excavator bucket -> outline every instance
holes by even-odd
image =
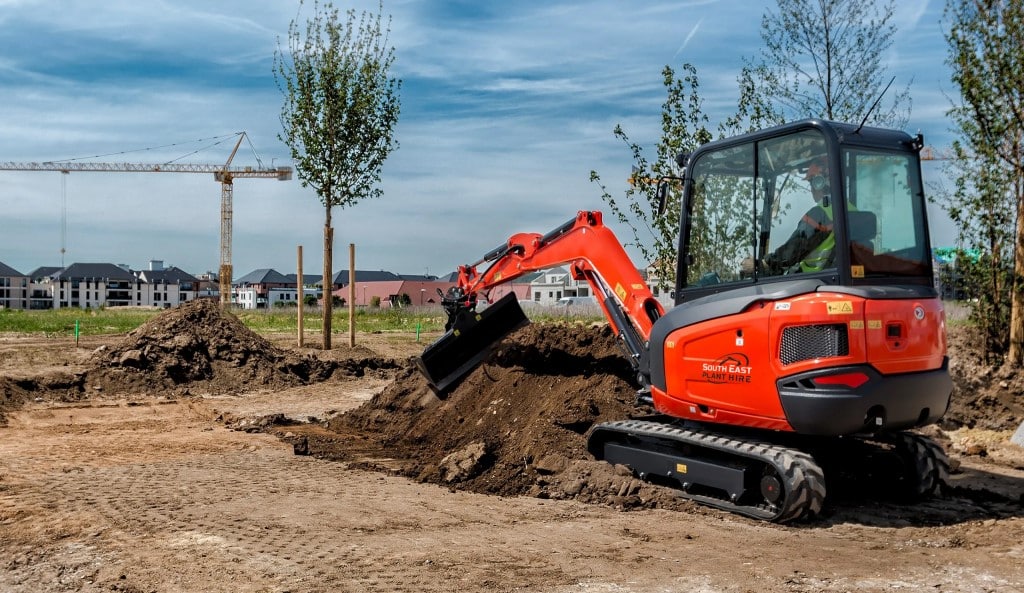
[[[415,362],[436,393],[441,395],[454,383],[485,359],[495,343],[516,329],[529,323],[514,293],[509,293],[481,312],[467,311],[457,317],[452,326],[442,337],[427,347],[421,355],[415,358]]]

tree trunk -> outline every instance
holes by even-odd
[[[1016,229],[1013,269],[1013,277],[1011,287],[1011,308],[1007,362],[1015,366],[1020,366],[1024,357],[1024,309],[1024,265],[1024,199],[1021,175],[1017,174],[1014,184],[1017,196]]]
[[[332,277],[333,229],[331,225],[331,206],[327,205],[324,232],[324,250],[323,265],[324,269],[322,282],[323,288],[323,334],[322,349],[326,351],[331,350],[331,341],[333,302],[332,290],[333,286]]]

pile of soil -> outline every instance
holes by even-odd
[[[950,371],[954,384],[953,396],[949,409],[939,425],[948,431],[962,427],[1001,431],[1013,431],[1024,422],[1024,378],[1013,365],[1006,364],[995,366],[985,361],[976,345],[984,343],[977,329],[960,325],[949,329],[947,333],[949,351],[951,356]]]
[[[327,421],[322,428],[307,430],[293,426],[276,428],[277,434],[287,434],[298,452],[344,461],[354,466],[394,472],[428,482],[499,496],[528,495],[543,498],[566,498],[631,507],[691,508],[691,504],[668,492],[634,479],[628,470],[593,460],[587,451],[585,433],[594,423],[631,418],[653,410],[637,408],[632,368],[608,326],[534,324],[516,331],[500,343],[485,363],[466,376],[443,400],[438,398],[418,371],[409,366],[381,393],[362,406]]]
[[[274,346],[242,324],[235,316],[222,310],[218,303],[209,299],[197,299],[156,316],[132,332],[112,348],[102,348],[94,354],[94,368],[88,372],[88,382],[94,386],[158,390],[200,383],[208,390],[225,391],[244,389],[248,386],[288,387],[307,383],[311,377],[323,372],[316,360],[311,358],[300,359]]]
[[[14,410],[33,398],[68,401],[99,395],[158,395],[168,397],[206,393],[240,393],[259,388],[285,388],[327,381],[337,377],[389,376],[406,362],[380,356],[366,349],[352,349],[343,357],[334,352],[331,356],[302,355],[277,347],[245,326],[235,315],[223,310],[214,299],[197,299],[157,315],[110,347],[103,346],[93,353],[85,370],[71,374],[58,373],[31,379],[0,378],[0,423],[4,410]]]

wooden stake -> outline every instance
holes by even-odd
[[[349,343],[350,347],[355,347],[355,339],[355,244],[350,244],[349,247],[349,335]]]
[[[298,296],[297,323],[297,345],[300,349],[304,346],[304,321],[303,317],[304,307],[304,292],[303,269],[303,248],[300,244],[297,248],[297,271],[296,276]]]

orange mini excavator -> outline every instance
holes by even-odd
[[[675,486],[686,498],[764,520],[783,522],[813,516],[823,508],[827,478],[854,466],[884,480],[889,490],[912,499],[933,494],[948,476],[948,460],[939,445],[907,429],[933,424],[946,412],[951,394],[943,308],[935,291],[919,156],[923,138],[895,131],[817,120],[806,120],[711,143],[680,157],[682,200],[674,306],[666,310],[656,299],[599,212],[585,211],[547,234],[518,233],[475,263],[459,267],[458,283],[441,299],[449,316],[446,334],[424,350],[416,363],[440,395],[486,357],[491,344],[528,321],[511,293],[478,313],[475,305],[494,287],[533,271],[566,265],[575,279],[587,281],[637,373],[639,403],[655,410],[642,418],[597,424],[588,431],[588,448],[595,458],[630,467],[640,478]]]

